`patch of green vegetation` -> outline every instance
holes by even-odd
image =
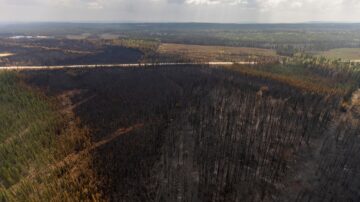
[[[286,75],[291,76],[289,75],[294,75],[303,76],[308,74],[308,70],[307,72],[306,69],[302,68],[298,65],[285,65],[275,64],[277,65],[265,66],[259,66],[258,69],[262,69],[261,70],[276,74]]]
[[[171,57],[175,60],[183,57],[185,61],[203,62],[216,61],[241,61],[261,59],[266,60],[273,59],[271,60],[276,60],[278,56],[274,50],[257,48],[241,47],[218,46],[200,45],[176,44],[164,43],[159,46],[158,52],[162,57],[166,56]]]
[[[59,117],[54,113],[50,104],[41,99],[41,97],[26,90],[17,85],[17,79],[13,73],[2,73],[0,76],[0,122],[2,123],[0,126],[0,156],[0,174],[1,184],[7,188],[15,184],[24,176],[28,175],[30,167],[36,168],[43,163],[48,163],[51,158],[53,152],[50,148],[54,148],[55,141],[56,127]],[[40,158],[42,161],[35,161]]]
[[[278,81],[298,88],[302,90],[325,94],[335,94],[344,95],[353,90],[359,88],[360,81],[359,66],[354,66],[350,63],[339,63],[320,58],[314,58],[302,56],[289,59],[281,64],[268,64],[252,66],[250,67],[238,65],[229,68],[251,76],[261,77]]]
[[[43,95],[32,90],[25,86],[15,72],[0,72],[0,183],[0,201],[60,201],[84,197],[80,189],[88,189],[83,180],[75,181],[70,178],[68,173],[73,166],[69,165],[65,167],[53,166],[75,150],[81,148],[87,141],[86,130],[74,127],[66,127],[65,117],[60,114],[53,101]],[[83,188],[79,185],[85,185]]]
[[[110,44],[113,45],[118,45],[123,46],[129,48],[137,49],[145,53],[151,51],[156,51],[158,48],[160,44],[160,42],[155,40],[151,40],[135,39],[113,39],[115,40],[110,40]]]
[[[355,60],[360,61],[360,48],[341,48],[337,49],[333,49],[319,53],[318,55],[321,56],[325,57],[329,59],[338,59],[351,61]]]

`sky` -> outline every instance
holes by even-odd
[[[50,22],[54,21],[59,22],[206,22],[229,23],[287,23],[310,22],[360,22],[360,0],[0,0],[0,22]]]

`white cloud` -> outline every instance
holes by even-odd
[[[0,19],[4,21],[9,20],[57,20],[55,21],[85,20],[136,21],[191,21],[222,22],[293,22],[316,21],[356,21],[360,22],[360,0],[0,0]]]
[[[104,1],[102,0],[94,0],[87,2],[87,7],[90,9],[103,9],[104,7]]]
[[[97,9],[102,9],[103,7],[104,0],[53,0],[49,1],[43,0],[43,4],[45,5],[52,6],[52,5],[56,6],[72,8],[80,8]]]
[[[208,5],[225,4],[231,5],[246,4],[247,2],[247,0],[187,0],[185,1],[187,4],[204,5]]]
[[[287,9],[307,7],[321,10],[325,8],[337,8],[342,6],[349,2],[353,2],[355,0],[257,0],[257,5],[262,8],[268,9],[285,8]]]

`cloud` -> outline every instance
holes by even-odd
[[[186,0],[182,2],[184,2],[188,4],[203,5],[215,5],[220,4],[227,5],[231,5],[246,4],[247,2],[247,0]]]
[[[57,6],[71,8],[80,8],[97,9],[101,9],[103,8],[104,0],[53,0],[49,1],[43,0],[43,5],[52,6]]]
[[[290,22],[313,21],[360,21],[360,0],[0,0],[0,18],[2,21],[13,20],[49,20],[60,21],[99,20],[122,21],[191,21],[214,22]]]
[[[92,0],[88,2],[87,3],[87,8],[92,9],[103,9],[104,7],[104,1],[102,0]]]
[[[325,8],[336,8],[340,7],[349,1],[354,1],[352,0],[256,0],[257,4],[260,8],[267,9],[273,9],[282,8],[286,9],[303,8],[313,8],[321,10]]]
[[[1,6],[5,5],[18,6],[30,6],[37,5],[41,4],[44,0],[0,0],[0,4]]]

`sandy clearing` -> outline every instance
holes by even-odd
[[[15,54],[11,53],[0,53],[0,58],[3,57],[7,57],[12,56]]]

